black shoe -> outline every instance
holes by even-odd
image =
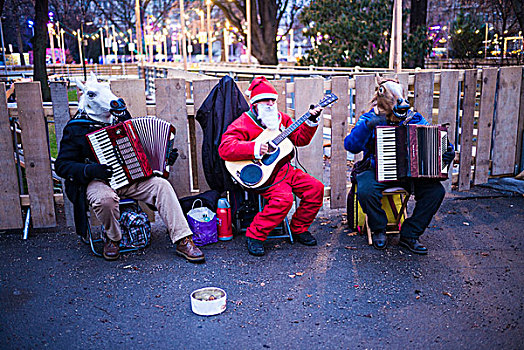
[[[387,244],[386,231],[384,230],[380,230],[373,232],[372,237],[373,246],[375,249],[382,250],[386,248]]]
[[[317,245],[317,241],[312,235],[309,231],[306,231],[300,234],[292,234],[293,239],[304,245],[309,246],[313,246]]]
[[[248,237],[247,238],[247,244],[248,252],[252,255],[257,256],[261,256],[265,255],[264,247],[263,245],[263,241]]]
[[[405,237],[401,237],[399,241],[399,245],[407,249],[416,254],[425,255],[428,253],[428,249],[417,240],[419,239],[413,238],[409,238]]]

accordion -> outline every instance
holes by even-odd
[[[153,117],[141,117],[128,120],[113,126],[106,127],[86,135],[89,143],[99,163],[111,166],[113,170],[113,175],[110,180],[109,185],[115,190],[144,178],[157,174],[167,178],[169,174],[169,167],[167,163],[167,158],[173,147],[175,133],[175,129],[169,122]]]
[[[405,178],[429,178],[443,180],[448,179],[448,167],[442,159],[443,154],[446,150],[448,145],[448,135],[446,127],[438,125],[434,126],[422,125],[406,125],[402,126],[378,126],[376,129],[376,147],[375,158],[376,178],[378,182],[396,181]]]

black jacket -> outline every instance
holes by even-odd
[[[232,78],[228,76],[224,76],[212,90],[197,112],[196,119],[200,124],[203,130],[202,157],[202,161],[206,180],[210,188],[220,192],[231,190],[239,190],[239,186],[232,181],[231,176],[225,167],[224,161],[220,157],[218,153],[218,148],[221,142],[222,135],[226,130],[229,125],[243,113],[249,110],[249,106],[245,99]]]
[[[92,179],[86,176],[85,171],[86,164],[97,161],[91,148],[88,143],[86,135],[108,125],[82,116],[73,118],[68,122],[64,129],[62,138],[60,142],[60,150],[54,165],[56,174],[65,179],[65,193],[74,206],[74,217],[76,233],[85,237],[87,231],[87,209],[86,190],[87,186]]]

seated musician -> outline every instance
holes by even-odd
[[[370,111],[362,115],[344,142],[345,150],[355,154],[364,151],[364,159],[355,165],[357,184],[357,196],[363,211],[367,214],[369,226],[372,232],[372,239],[374,248],[381,250],[386,248],[387,243],[386,234],[387,216],[381,205],[382,191],[392,187],[402,187],[415,196],[416,204],[412,216],[406,219],[401,228],[399,245],[417,254],[427,254],[427,248],[420,243],[419,239],[429,224],[432,218],[439,208],[445,195],[445,190],[439,180],[431,179],[425,179],[405,178],[400,181],[381,183],[376,180],[375,165],[375,153],[375,127],[384,125],[397,126],[405,124],[416,124],[429,125],[428,121],[419,113],[415,113],[409,109],[409,103],[401,86],[396,79],[383,79],[377,75],[377,90],[371,102],[373,107]],[[444,162],[450,165],[455,156],[452,145],[448,143],[448,148],[443,156]]]
[[[265,254],[263,243],[271,231],[284,220],[293,204],[293,194],[297,195],[301,200],[299,205],[291,220],[291,231],[294,239],[303,245],[313,246],[317,244],[316,240],[308,230],[323,203],[323,184],[312,176],[299,169],[294,168],[290,163],[293,155],[288,155],[281,167],[276,169],[268,184],[256,191],[268,201],[261,212],[257,213],[246,232],[248,253],[259,257]],[[293,123],[291,118],[277,109],[276,101],[278,96],[277,92],[265,77],[256,77],[252,82],[247,92],[250,99],[251,108],[232,123],[223,135],[219,149],[220,156],[226,161],[236,161],[261,159],[269,150],[268,143],[262,143],[255,140],[266,128],[272,130],[283,130]],[[305,146],[309,144],[317,129],[319,116],[322,108],[318,107],[310,111],[311,117],[288,136],[294,146]]]
[[[78,86],[83,92],[79,105],[78,113],[69,121],[64,130],[59,153],[55,163],[56,173],[65,179],[65,192],[74,205],[75,226],[78,234],[85,238],[87,234],[87,201],[93,209],[97,217],[104,226],[107,237],[103,250],[103,257],[108,260],[116,260],[119,256],[119,242],[122,237],[119,221],[119,198],[129,198],[142,201],[157,208],[160,215],[168,229],[171,240],[176,244],[175,252],[192,262],[204,262],[204,255],[193,243],[192,234],[175,192],[171,185],[166,179],[153,176],[114,190],[108,184],[113,172],[109,165],[95,163],[95,157],[85,135],[110,125],[115,121],[121,122],[130,119],[130,115],[123,100],[116,97],[110,90],[108,85],[96,81],[96,76],[92,75],[85,85],[78,82]],[[178,153],[171,152],[168,162],[172,165]]]

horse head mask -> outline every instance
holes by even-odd
[[[110,89],[109,83],[99,82],[95,74],[92,71],[87,81],[83,84],[80,80],[76,80],[77,85],[82,94],[79,100],[78,109],[88,115],[92,119],[105,123],[112,123],[113,119],[117,119],[128,113],[125,102],[122,98],[118,98]]]
[[[377,74],[376,79],[377,89],[371,103],[378,110],[378,114],[385,115],[388,120],[397,122],[406,118],[410,107],[409,103],[407,99],[407,94],[405,90],[399,82],[396,75],[393,79],[387,78],[383,78]]]

